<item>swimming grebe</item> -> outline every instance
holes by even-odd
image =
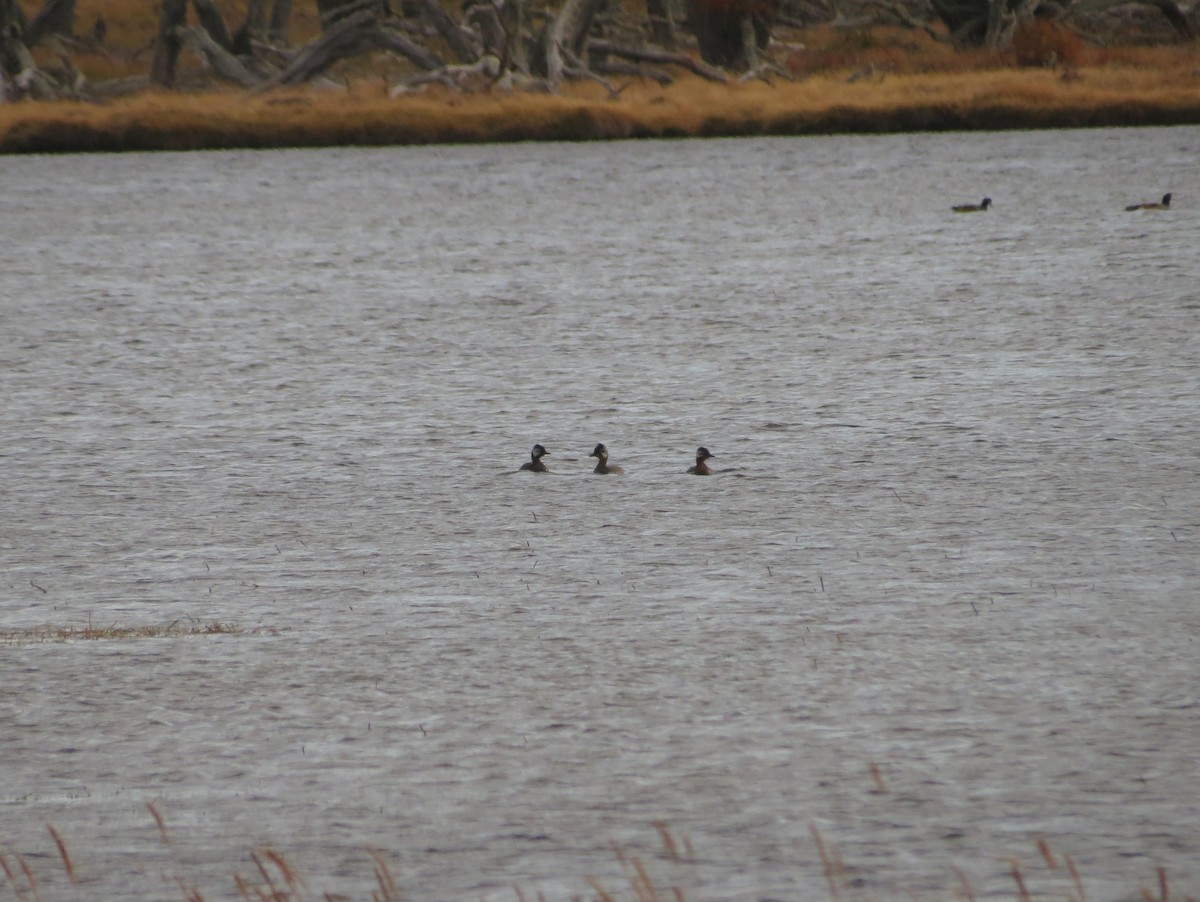
[[[1172,193],[1168,192],[1162,196],[1161,202],[1155,203],[1151,202],[1147,203],[1143,203],[1126,206],[1126,211],[1149,210],[1165,210],[1170,208],[1170,204],[1172,197]]]
[[[622,467],[608,464],[608,459],[609,453],[604,444],[597,444],[589,456],[598,457],[598,462],[593,472],[597,474],[602,474],[623,475],[625,471]]]
[[[708,449],[704,447],[699,447],[696,453],[696,461],[695,465],[687,470],[687,474],[702,475],[712,475],[712,470],[706,465],[705,461],[716,456],[710,453]]]
[[[542,444],[535,444],[532,449],[531,456],[531,461],[523,464],[520,468],[520,471],[549,472],[547,467],[540,459],[549,453]]]
[[[962,213],[986,211],[992,204],[990,197],[984,197],[979,204],[962,204],[953,206],[952,209],[955,212]]]

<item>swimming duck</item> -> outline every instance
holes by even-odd
[[[602,474],[623,475],[625,471],[622,467],[608,464],[609,451],[602,443],[596,445],[593,451],[589,456],[598,457],[598,462],[593,472],[597,474]]]
[[[979,204],[962,204],[953,206],[952,210],[959,213],[976,212],[986,211],[992,204],[990,197],[984,197]]]
[[[542,444],[535,444],[532,449],[531,456],[531,461],[524,463],[519,469],[522,471],[545,472],[549,472],[547,467],[540,459],[549,453]]]
[[[706,465],[705,461],[716,456],[711,454],[707,448],[703,447],[698,447],[696,454],[696,461],[695,465],[687,470],[687,474],[702,475],[712,475],[712,470]]]
[[[1149,210],[1165,210],[1170,208],[1172,193],[1169,192],[1164,194],[1160,202],[1155,203],[1153,202],[1134,204],[1125,207],[1126,211]]]

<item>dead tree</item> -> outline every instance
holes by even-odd
[[[756,69],[758,53],[769,43],[772,24],[779,8],[779,0],[686,0],[688,29],[697,40],[702,59],[711,65],[742,70]]]
[[[632,48],[619,45],[613,42],[596,39],[588,41],[589,49],[597,53],[625,58],[632,61],[664,65],[679,66],[709,81],[717,83],[727,83],[728,79],[723,71],[705,63],[697,61],[685,54],[668,52],[654,47]]]
[[[1017,22],[1048,13],[1054,18],[1062,17],[1063,12],[1054,0],[930,0],[933,11],[946,27],[952,39],[958,43],[975,46],[1002,47],[1006,45]],[[1187,39],[1195,38],[1195,29],[1175,0],[1084,0],[1069,7],[1066,16],[1074,16],[1102,11],[1132,2],[1151,6],[1159,10],[1167,21],[1180,37]]]
[[[151,81],[155,84],[166,87],[171,87],[175,85],[178,57],[183,44],[181,33],[186,21],[187,0],[163,0],[151,71]]]
[[[445,10],[439,0],[418,0],[423,13],[462,64],[473,64],[479,59],[479,53],[473,43],[472,37],[461,28]]]
[[[45,4],[30,22],[24,32],[23,38],[27,47],[33,47],[48,35],[55,34],[71,37],[74,33],[76,0],[46,0]]]
[[[326,30],[322,36],[297,52],[290,63],[276,76],[260,84],[257,89],[264,90],[275,86],[300,84],[314,78],[345,57],[372,50],[389,50],[403,55],[420,68],[430,72],[441,67],[441,61],[427,50],[396,31],[382,28],[375,13],[369,10],[362,10]]]
[[[676,38],[673,18],[669,0],[647,0],[646,4],[647,14],[651,35],[657,45],[666,50],[674,50],[676,46]]]
[[[322,29],[328,30],[343,20],[362,12],[370,12],[376,15],[385,16],[390,15],[390,8],[387,0],[317,0],[317,7],[320,18]]]
[[[196,15],[201,25],[212,39],[221,47],[228,50],[232,47],[232,40],[223,16],[213,0],[191,0]],[[251,13],[254,7],[251,3]]]
[[[33,60],[22,38],[23,30],[26,23],[15,0],[0,0],[0,100],[7,101],[17,99],[24,92],[17,86],[17,81],[25,72],[33,67]]]
[[[206,59],[213,71],[225,79],[247,88],[257,87],[262,81],[261,77],[248,69],[236,56],[213,39],[204,28],[182,28],[180,35],[185,43]]]
[[[571,56],[577,59],[583,54],[583,43],[597,13],[606,0],[567,0],[558,16],[553,19],[546,30],[544,41],[544,70],[551,90],[557,90],[561,84]]]
[[[1196,31],[1191,22],[1174,0],[1084,0],[1070,9],[1071,14],[1081,14],[1101,12],[1128,2],[1143,3],[1157,9],[1181,38],[1190,39],[1196,37]]]
[[[287,43],[288,26],[292,9],[292,0],[275,0],[273,5],[268,28],[268,40],[277,43]]]

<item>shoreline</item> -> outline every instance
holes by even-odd
[[[1190,125],[1200,124],[1200,72],[1097,66],[1066,71],[1003,68],[955,73],[850,76],[829,74],[794,82],[717,85],[689,78],[665,88],[636,81],[614,99],[596,86],[582,86],[560,95],[491,92],[456,94],[441,90],[390,99],[378,81],[353,83],[341,90],[298,89],[259,94],[229,91],[186,94],[152,91],[104,103],[62,102],[24,103],[0,106],[0,154],[166,151],[408,145],[812,135]]]

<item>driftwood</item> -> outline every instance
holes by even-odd
[[[275,0],[273,5],[268,28],[268,36],[271,41],[282,43],[286,41],[288,25],[292,9],[292,0]]]
[[[1196,36],[1196,32],[1188,18],[1173,0],[1083,0],[1083,2],[1071,7],[1071,14],[1100,12],[1129,3],[1141,3],[1157,8],[1180,36],[1189,39]]]
[[[545,69],[548,83],[556,92],[562,82],[567,64],[564,51],[578,55],[583,51],[583,43],[592,23],[604,0],[567,0],[558,16],[554,18],[546,32],[545,45]]]
[[[497,56],[485,55],[472,65],[461,65],[445,66],[433,71],[417,75],[391,90],[388,96],[395,97],[419,90],[430,84],[439,84],[457,92],[470,92],[485,88],[493,84],[502,73],[501,62]]]
[[[76,0],[48,0],[24,30],[22,37],[26,47],[33,47],[49,35],[56,34],[71,37],[74,31]]]
[[[200,24],[212,40],[221,47],[228,50],[232,47],[232,41],[224,19],[213,0],[191,0]]]
[[[155,43],[155,51],[151,69],[151,81],[160,86],[171,87],[175,83],[177,60],[183,43],[178,31],[185,26],[186,16],[186,0],[163,0],[158,36]]]
[[[441,68],[442,62],[429,51],[395,30],[381,28],[376,14],[370,10],[364,10],[339,21],[328,29],[321,37],[302,48],[279,74],[259,85],[258,91],[278,86],[301,84],[321,74],[338,61],[346,57],[371,50],[382,49],[399,53],[424,70],[431,71]]]
[[[422,11],[462,64],[472,64],[478,60],[479,55],[470,37],[449,15],[438,0],[418,0]]]
[[[180,29],[180,37],[207,61],[213,70],[221,77],[247,88],[257,87],[263,81],[260,76],[252,72],[235,56],[216,42],[205,29],[198,27],[186,27]]]
[[[467,25],[478,31],[482,43],[484,55],[492,55],[500,59],[503,69],[505,61],[512,61],[510,36],[498,9],[490,0],[479,0],[472,2],[468,1],[463,7],[464,19]]]
[[[722,70],[680,53],[672,53],[655,48],[627,48],[605,40],[592,39],[587,43],[590,51],[616,56],[633,61],[664,65],[679,66],[707,80],[718,83],[728,83],[728,78]]]
[[[616,60],[605,60],[593,64],[592,68],[598,73],[610,75],[618,75],[654,81],[664,87],[673,83],[675,79],[664,71],[646,66],[640,66],[635,63]]]

